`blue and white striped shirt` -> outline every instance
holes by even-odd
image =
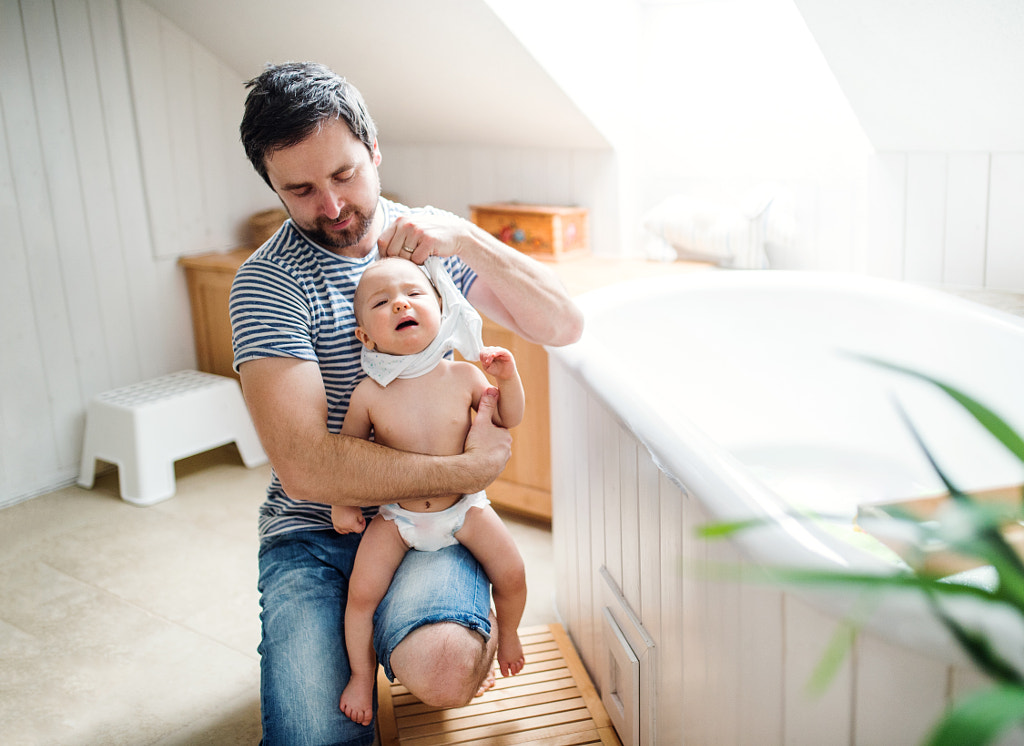
[[[233,282],[229,304],[232,325],[235,371],[246,361],[268,357],[291,357],[318,362],[324,383],[328,402],[328,431],[340,432],[352,391],[363,375],[360,364],[361,345],[354,335],[355,325],[352,303],[355,290],[363,271],[379,256],[375,247],[367,257],[356,259],[335,254],[310,241],[289,221],[240,267]],[[275,472],[273,472],[266,500],[260,510],[259,531],[260,539],[297,530],[332,528],[329,505],[288,498]],[[477,276],[460,258],[450,257],[444,260],[449,273],[465,296]],[[442,212],[433,208],[410,208],[381,198],[386,227],[401,215]],[[363,508],[369,516],[378,509]]]

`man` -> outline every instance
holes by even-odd
[[[230,302],[236,365],[249,411],[275,469],[260,517],[261,694],[265,743],[372,743],[373,729],[351,723],[337,705],[349,673],[342,630],[347,582],[360,535],[333,532],[330,505],[374,506],[413,497],[478,492],[499,475],[510,454],[511,436],[491,423],[496,389],[483,398],[461,455],[439,457],[401,452],[339,433],[352,389],[361,377],[351,298],[362,271],[379,256],[402,256],[420,264],[432,255],[441,256],[458,287],[482,313],[528,340],[556,346],[576,341],[582,330],[582,317],[551,271],[462,219],[428,208],[414,210],[381,198],[378,172],[381,156],[374,125],[357,90],[326,68],[309,62],[270,67],[251,82],[240,131],[247,156],[287,209],[291,219],[241,267],[235,279]],[[464,705],[485,684],[494,657],[487,579],[469,553],[457,545],[433,553],[409,552],[374,618],[374,644],[378,657],[423,701],[440,706]]]

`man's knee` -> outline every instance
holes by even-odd
[[[428,624],[413,631],[396,647],[391,656],[391,665],[397,679],[425,704],[437,707],[452,707],[465,705],[474,697],[490,668],[494,648],[478,633],[455,623]]]

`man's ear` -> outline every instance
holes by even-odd
[[[355,331],[355,335],[360,342],[371,351],[374,350],[375,345],[368,335],[362,327],[357,327]]]
[[[382,156],[378,146],[378,142],[376,138],[373,143],[372,153],[371,153],[373,162],[375,166],[379,166],[382,160]]]

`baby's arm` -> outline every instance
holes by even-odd
[[[509,531],[495,511],[488,505],[481,508],[471,508],[466,515],[463,526],[455,535],[459,542],[469,550],[482,566],[491,583],[498,631],[497,659],[503,676],[515,675],[524,668],[525,658],[517,630],[525,607],[527,591],[524,562]]]
[[[341,430],[341,434],[359,438],[365,440],[369,440],[373,429],[369,408],[369,396],[372,391],[371,386],[374,385],[370,379],[364,379],[353,390],[350,401]]]
[[[513,355],[508,350],[498,347],[485,347],[481,352],[480,361],[484,371],[495,379],[495,384],[500,393],[494,419],[494,424],[507,428],[515,427],[521,423],[525,410],[525,394]]]

